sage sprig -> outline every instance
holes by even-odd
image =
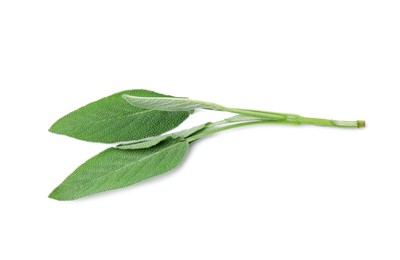
[[[51,193],[48,197],[59,200],[72,200],[97,193],[125,187],[166,172],[178,166],[184,158],[193,142],[210,135],[233,128],[259,124],[286,124],[295,125],[306,124],[345,128],[360,128],[365,127],[365,122],[361,120],[355,121],[347,121],[305,117],[299,115],[246,109],[230,108],[218,104],[202,101],[173,97],[146,90],[128,90],[112,95],[89,104],[65,116],[59,120],[50,128],[51,132],[67,135],[75,138],[87,141],[109,143],[118,143],[113,147],[109,148],[88,160],[80,166],[57,187]],[[168,134],[163,134],[176,127],[197,109],[202,109],[231,112],[237,115],[217,122],[209,122],[184,130]]]

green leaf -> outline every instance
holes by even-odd
[[[219,105],[207,102],[187,99],[188,98],[181,98],[159,97],[142,97],[134,95],[125,94],[123,97],[124,99],[134,106],[142,108],[149,109],[164,111],[190,111],[198,109],[223,110],[223,107]]]
[[[169,133],[168,135],[164,135],[152,137],[136,141],[125,144],[121,144],[116,146],[116,148],[121,149],[143,149],[152,147],[167,139],[171,138],[171,136]]]
[[[109,190],[125,187],[152,177],[166,172],[176,167],[183,159],[188,151],[189,145],[187,141],[183,140],[175,140],[171,139],[161,143],[158,145],[147,149],[133,150],[123,150],[114,148],[110,148],[93,157],[79,167],[52,192],[48,197],[59,200],[71,200],[97,193]]]
[[[70,113],[63,117],[53,124],[49,130],[54,133],[61,134],[87,141],[108,143],[112,143],[137,139],[142,139],[147,137],[159,135],[176,127],[188,117],[190,113],[189,111],[171,112],[152,110],[135,107],[127,103],[122,97],[126,94],[144,97],[167,97],[166,95],[146,90],[129,90],[120,92],[93,102]]]
[[[205,128],[209,123],[205,123],[191,128],[169,134],[158,136],[148,138],[120,145],[116,146],[116,148],[121,149],[143,149],[148,148],[154,146],[167,139],[176,139],[180,138],[183,139],[190,136],[195,133]]]

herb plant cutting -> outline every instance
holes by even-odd
[[[61,134],[85,141],[105,143],[120,143],[113,147],[109,148],[93,157],[80,166],[57,187],[52,191],[49,197],[58,200],[72,200],[104,191],[122,188],[166,172],[178,166],[184,158],[193,142],[210,135],[233,128],[259,124],[266,124],[313,125],[343,128],[365,128],[365,122],[361,120],[355,121],[345,121],[305,117],[294,114],[282,113],[225,107],[214,103],[170,96],[146,90],[126,90],[98,100],[80,108],[66,115],[53,124],[49,130],[54,133]],[[197,109],[231,112],[236,115],[221,121],[205,123],[188,129],[168,134],[164,134],[182,123]]]

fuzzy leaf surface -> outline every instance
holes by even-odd
[[[180,138],[183,139],[205,128],[209,123],[205,123],[191,128],[165,135],[157,136],[144,139],[125,144],[121,144],[117,146],[116,147],[116,148],[121,149],[143,149],[148,148],[154,146],[167,139],[176,139]]]
[[[190,113],[189,111],[171,112],[145,109],[133,106],[127,103],[122,97],[124,95],[133,95],[143,97],[168,97],[168,96],[148,90],[129,90],[120,92],[93,102],[74,111],[63,117],[53,124],[49,130],[54,133],[65,135],[82,140],[94,142],[111,143],[140,139],[161,134],[170,130],[176,127],[188,117]]]
[[[164,111],[191,111],[197,109],[202,109],[221,110],[222,106],[215,104],[202,101],[191,100],[186,98],[180,98],[158,97],[143,97],[132,95],[127,94],[123,96],[124,99],[134,106],[142,108],[149,109]]]
[[[93,194],[114,189],[122,188],[166,172],[178,166],[188,152],[189,144],[184,140],[176,140],[170,139],[158,145],[147,149],[131,150],[125,150],[113,148],[108,149],[91,158],[79,167],[56,188],[52,192],[48,197],[58,200],[72,200]]]

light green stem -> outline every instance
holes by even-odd
[[[235,128],[253,125],[262,124],[296,124],[298,123],[287,121],[274,121],[268,120],[270,121],[262,120],[256,120],[258,121],[253,121],[241,123],[231,124],[226,126],[213,128],[214,126],[218,126],[220,122],[212,123],[209,127],[195,135],[191,136],[187,139],[188,142],[192,142],[210,135],[223,131]]]
[[[301,116],[297,118],[297,121],[301,124],[315,125],[322,126],[334,127],[345,128],[361,128],[365,127],[365,121],[361,120],[354,121],[350,121],[334,120],[317,118],[301,117]]]
[[[224,106],[223,110],[225,111],[243,115],[253,116],[262,119],[271,120],[275,120],[272,122],[283,121],[290,122],[293,124],[299,124],[312,125],[332,127],[347,128],[361,128],[365,127],[365,121],[361,120],[353,121],[347,121],[326,119],[305,117],[299,116],[301,115],[283,113],[271,112],[267,111],[251,110],[232,108],[225,108]]]
[[[271,120],[286,120],[286,115],[281,113],[276,113],[264,111],[259,111],[242,109],[234,108],[228,108],[224,107],[223,109],[224,111],[238,114],[263,118]]]

